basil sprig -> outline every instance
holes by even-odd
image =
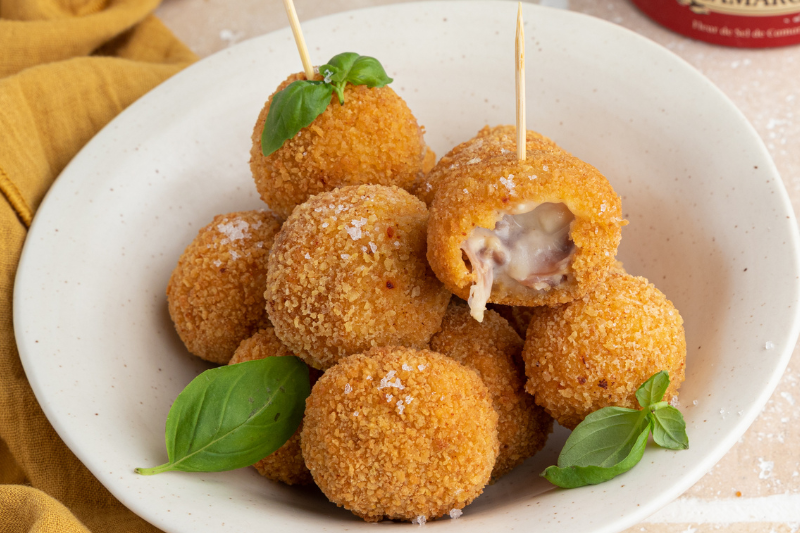
[[[617,407],[606,407],[587,416],[575,429],[567,440],[559,456],[557,466],[548,467],[541,475],[554,484],[563,488],[572,488],[605,482],[633,468],[642,459],[651,430],[655,442],[660,446],[674,450],[687,449],[689,445],[683,416],[678,410],[662,400],[670,382],[668,372],[662,371],[650,377],[636,392],[636,397],[643,410],[639,410]]]
[[[165,438],[169,462],[153,468],[136,468],[138,474],[150,475],[168,471],[209,472],[225,471],[252,465],[280,448],[296,431],[302,420],[306,399],[310,393],[308,366],[295,356],[266,358],[207,370],[194,379],[177,397],[167,416]]]
[[[323,80],[298,80],[274,95],[270,107],[262,134],[261,143],[263,156],[268,156],[280,148],[286,140],[293,138],[300,130],[310,125],[327,108],[334,91],[337,95],[341,106],[345,104],[344,89],[347,83],[354,85],[365,85],[371,88],[385,86],[393,81],[386,73],[380,62],[374,58],[350,52],[345,52],[335,56],[319,68],[319,73],[323,76]]]

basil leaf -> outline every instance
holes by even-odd
[[[558,459],[558,467],[586,466],[610,467],[617,464],[630,454],[631,450],[640,434],[649,428],[648,412],[618,407],[605,407],[587,416],[575,429],[567,440]]]
[[[208,370],[199,375],[178,395],[169,412],[166,423],[166,444],[169,462],[158,467],[135,469],[138,474],[150,475],[168,471],[193,471],[212,472],[230,470],[251,465],[275,451],[293,435],[302,421],[306,399],[310,393],[308,366],[296,357],[287,356],[266,358]]]
[[[654,441],[660,446],[666,448],[676,450],[688,449],[689,445],[688,436],[686,432],[686,425],[683,417],[679,410],[668,405],[652,412]]]
[[[261,143],[263,156],[268,156],[280,148],[286,140],[293,138],[301,129],[310,125],[318,116],[324,112],[330,102],[333,91],[333,87],[329,84],[319,81],[298,80],[274,95],[270,107],[262,134]]]
[[[639,404],[645,409],[654,404],[661,401],[670,383],[669,375],[667,371],[662,370],[652,376],[639,387],[636,392],[636,397]]]
[[[617,463],[607,466],[570,466],[566,467],[550,466],[541,474],[549,481],[562,488],[575,488],[587,485],[603,483],[629,470],[641,460],[645,450],[650,430],[649,423],[639,434],[625,457]]]
[[[346,81],[354,85],[365,85],[371,88],[384,86],[394,81],[386,73],[382,65],[377,59],[367,56],[359,56],[353,64],[347,76]]]
[[[381,63],[375,58],[351,52],[345,52],[335,56],[326,64],[319,67],[319,72],[334,85],[339,85],[343,87],[344,83],[349,83],[353,85],[365,85],[371,88],[376,87],[382,87],[393,81],[386,73]]]
[[[341,83],[346,81],[349,72],[353,65],[360,56],[356,53],[350,52],[346,52],[338,54],[329,60],[326,64],[319,66],[318,71],[331,83]],[[330,75],[325,71],[331,71]]]

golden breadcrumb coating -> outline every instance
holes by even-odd
[[[275,94],[297,80],[306,80],[304,73],[290,75],[270,97],[259,115],[253,131],[250,165],[259,194],[275,213],[284,218],[288,217],[294,207],[306,201],[310,196],[347,185],[362,184],[395,185],[408,190],[424,176],[423,164],[430,169],[436,156],[426,146],[423,139],[424,128],[420,127],[404,101],[390,87],[372,88],[347,84],[344,91],[345,103],[341,105],[335,93],[326,110],[310,124],[268,157],[264,156],[261,149],[261,138],[271,102]]]
[[[498,453],[497,417],[487,388],[475,372],[449,358],[431,351],[394,347],[384,347],[348,357],[327,371],[314,387],[306,404],[305,423],[301,438],[303,455],[316,483],[330,500],[368,521],[387,519],[408,520],[421,516],[431,519],[464,507],[480,494],[488,481]]]
[[[496,312],[502,317],[507,320],[516,333],[524,340],[526,336],[528,327],[533,313],[533,307],[517,306],[509,306],[498,304],[490,304],[486,307]]]
[[[439,181],[450,174],[451,169],[468,165],[476,157],[485,157],[489,154],[500,154],[508,152],[516,153],[516,127],[512,125],[502,125],[494,127],[485,126],[478,132],[476,136],[458,145],[448,152],[415,187],[412,192],[430,207]],[[554,142],[548,138],[532,130],[526,130],[526,150],[531,151],[540,150],[567,153]]]
[[[263,211],[246,211],[216,216],[210,224],[202,229],[181,256],[170,278],[167,293],[169,311],[178,333],[190,352],[204,359],[220,364],[228,363],[239,343],[269,323],[264,307],[263,289],[266,282],[267,258],[275,235],[280,228],[280,222],[273,214]]]
[[[535,404],[533,396],[526,393],[524,372],[516,366],[515,361],[522,354],[523,342],[504,318],[492,311],[487,312],[483,322],[477,323],[470,315],[469,309],[464,302],[454,300],[449,307],[442,324],[442,330],[431,339],[431,350],[444,354],[476,371],[488,388],[494,409],[499,414],[498,423],[499,454],[492,473],[492,483],[543,448],[552,429],[553,419],[540,407]]]
[[[615,261],[614,257],[621,238],[621,228],[626,222],[622,217],[621,202],[606,178],[590,165],[565,153],[540,151],[529,152],[525,161],[517,161],[515,152],[498,154],[485,147],[475,149],[475,163],[452,169],[446,178],[440,181],[430,212],[427,256],[432,269],[449,290],[462,299],[468,299],[471,287],[477,278],[463,258],[461,246],[476,227],[492,229],[505,212],[523,204],[563,203],[575,217],[570,226],[569,235],[575,247],[566,281],[548,290],[538,290],[520,285],[510,288],[494,283],[488,302],[519,306],[557,305],[581,297],[604,278]]]
[[[563,426],[573,428],[589,414],[606,406],[639,408],[635,393],[639,386],[655,373],[665,369],[670,374],[670,385],[665,395],[667,402],[677,396],[679,386],[684,380],[686,345],[682,318],[671,302],[657,289],[644,278],[611,272],[604,283],[584,297],[567,304],[551,308],[542,307],[535,309],[523,352],[528,380],[525,390],[535,395],[536,403],[540,405]]]
[[[279,338],[310,365],[322,369],[330,367],[343,357],[378,346],[395,345],[424,348],[440,326],[450,295],[429,269],[425,257],[428,212],[423,203],[401,188],[376,185],[359,185],[346,187],[315,196],[294,211],[276,238],[270,258],[266,289],[267,310]]]
[[[294,435],[276,451],[253,465],[260,474],[269,479],[282,482],[291,485],[304,485],[313,483],[313,479],[303,459],[300,445],[301,423]],[[290,356],[294,355],[276,336],[272,327],[267,327],[249,338],[242,341],[228,364],[234,364],[261,359],[272,356]],[[321,374],[318,370],[309,367],[310,385],[314,385]]]

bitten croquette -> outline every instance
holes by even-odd
[[[304,485],[313,483],[313,479],[303,459],[300,446],[301,423],[294,435],[276,451],[253,465],[260,474],[269,479],[282,482],[291,485]],[[294,355],[276,336],[271,326],[260,331],[251,337],[242,341],[228,364],[234,364],[276,356],[290,356]],[[309,367],[310,383],[312,387],[322,373]]]
[[[514,152],[499,154],[484,145],[474,150],[473,163],[448,170],[448,175],[440,180],[430,211],[427,256],[432,269],[449,290],[462,299],[468,299],[475,318],[480,321],[486,302],[517,306],[557,305],[583,296],[604,278],[614,263],[623,224],[621,202],[606,178],[592,166],[563,152],[545,151],[529,152],[526,160],[518,161]]]
[[[543,448],[552,429],[553,419],[540,407],[535,404],[533,396],[526,393],[524,372],[515,363],[521,356],[523,342],[504,318],[492,311],[488,311],[483,322],[479,324],[473,320],[465,303],[453,300],[450,304],[442,324],[442,330],[431,339],[431,349],[452,358],[477,372],[487,387],[495,410],[499,415],[498,424],[499,454],[492,473],[492,482],[494,482]]]
[[[259,115],[253,131],[250,165],[258,192],[271,209],[283,219],[287,218],[295,207],[314,195],[347,185],[366,184],[394,185],[409,190],[433,165],[436,155],[424,144],[423,131],[404,101],[388,86],[371,88],[347,84],[344,90],[345,102],[342,106],[335,93],[326,110],[309,125],[269,156],[264,157],[261,147],[261,138],[274,93],[270,97]],[[277,88],[276,93],[295,81],[307,79],[302,72],[290,76]]]
[[[182,254],[170,278],[166,291],[169,311],[179,336],[191,353],[214,363],[227,364],[240,342],[270,324],[264,307],[263,289],[266,281],[267,258],[275,235],[280,228],[280,222],[273,214],[263,211],[245,211],[216,216],[211,223],[202,229]]]
[[[398,345],[420,348],[427,347],[430,338],[439,328],[451,296],[429,269],[425,260],[427,209],[422,202],[400,188],[375,185],[359,185],[346,187],[318,195],[295,209],[278,234],[269,261],[266,291],[267,311],[279,338],[297,355],[316,368],[326,369],[343,357],[379,346]]]
[[[541,406],[563,426],[572,429],[589,414],[607,406],[639,408],[634,392],[651,376],[662,370],[669,371],[670,385],[665,394],[665,400],[672,401],[684,379],[686,347],[682,318],[671,302],[657,289],[644,278],[613,272],[606,280],[587,295],[570,303],[551,308],[539,307],[534,310],[523,353],[528,381],[525,389],[535,396],[536,403]]]
[[[493,127],[485,126],[478,132],[476,136],[458,145],[448,152],[415,187],[412,192],[429,206],[433,200],[439,181],[449,175],[451,169],[475,164],[475,158],[482,158],[491,154],[516,153],[516,127],[512,125],[502,125]],[[561,152],[566,153],[557,144],[548,138],[532,130],[526,130],[526,150],[531,151],[539,150]]]
[[[431,351],[394,347],[384,347],[348,357],[327,371],[315,385],[307,402],[301,442],[303,455],[317,485],[330,500],[368,521],[378,521],[382,519],[411,520],[418,517],[434,518],[464,507],[480,494],[488,481],[498,453],[497,416],[486,386],[476,373],[450,358]]]

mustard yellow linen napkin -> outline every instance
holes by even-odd
[[[0,532],[151,532],[158,531],[126,509],[85,468],[59,438],[40,409],[22,368],[15,342],[12,323],[12,298],[14,277],[27,230],[44,194],[67,163],[93,135],[133,101],[197,58],[151,14],[160,0],[0,0]]]

